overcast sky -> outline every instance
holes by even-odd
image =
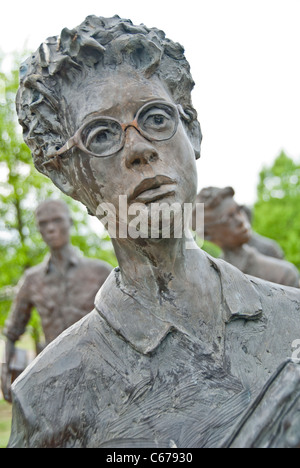
[[[252,204],[255,200],[259,172],[263,166],[271,164],[282,149],[296,160],[300,160],[300,0],[147,0],[110,0],[106,2],[98,0],[71,1],[67,0],[42,1],[38,0],[14,0],[1,6],[0,48],[5,52],[23,49],[25,43],[30,50],[36,50],[46,37],[59,34],[63,27],[73,28],[82,22],[87,15],[111,16],[115,14],[130,19],[135,23],[163,29],[168,37],[184,45],[196,85],[193,95],[194,106],[198,111],[203,133],[202,157],[198,162],[199,188],[210,185],[221,186],[232,185],[236,191],[236,198],[241,203]]]

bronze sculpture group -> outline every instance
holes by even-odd
[[[181,237],[146,239],[115,236],[112,240],[119,265],[109,276],[97,295],[94,310],[65,331],[48,346],[13,385],[13,422],[9,447],[144,447],[299,446],[300,366],[293,362],[280,366],[292,352],[292,343],[300,335],[300,289],[277,285],[245,274],[225,261],[213,258],[198,248],[187,249],[184,230]],[[50,37],[21,67],[17,109],[25,140],[31,149],[37,169],[49,177],[65,193],[80,201],[96,216],[100,203],[113,203],[120,222],[118,197],[126,195],[131,204],[138,201],[149,214],[152,201],[183,204],[195,202],[197,193],[196,159],[200,156],[201,130],[191,100],[191,91],[194,85],[182,46],[166,38],[162,31],[134,25],[128,20],[90,16],[74,30],[64,29],[59,37]],[[272,417],[277,426],[270,430],[270,415],[263,411],[263,402],[272,401]]]

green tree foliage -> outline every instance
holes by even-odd
[[[300,214],[299,210],[300,204],[300,164],[294,161],[283,152],[274,160],[273,166],[264,168],[261,172],[257,192],[258,196],[258,200],[254,208],[254,218],[253,227],[255,231],[278,242],[284,250],[287,260],[293,263],[300,269]]]
[[[215,244],[209,241],[204,240],[201,244],[198,244],[201,246],[202,250],[206,251],[207,253],[213,257],[217,258],[221,257],[222,253],[222,249]]]
[[[12,289],[17,283],[26,269],[41,262],[47,252],[47,248],[43,242],[35,224],[34,212],[39,202],[49,198],[63,198],[69,205],[74,223],[72,231],[72,243],[82,251],[84,255],[105,260],[115,266],[116,261],[109,238],[102,234],[101,226],[99,221],[99,235],[91,227],[91,219],[82,205],[61,194],[48,179],[37,172],[33,165],[31,154],[28,148],[23,142],[21,128],[17,122],[15,107],[15,98],[18,85],[19,58],[15,58],[11,73],[3,73],[3,57],[0,53],[0,264],[0,331],[3,326],[11,305]],[[33,333],[37,332],[37,317],[33,316],[32,324]]]

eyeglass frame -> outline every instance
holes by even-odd
[[[103,158],[111,156],[119,152],[125,146],[125,133],[128,128],[133,127],[147,140],[151,142],[156,141],[167,141],[174,137],[178,129],[180,114],[186,121],[188,116],[185,113],[180,105],[176,105],[165,101],[155,100],[156,101],[149,102],[143,105],[138,111],[135,118],[131,123],[123,124],[116,119],[111,117],[99,114],[98,116],[94,116],[79,127],[79,128],[71,138],[57,151],[53,155],[48,156],[50,160],[43,164],[47,164],[63,154],[76,147],[86,154],[99,158]],[[102,155],[89,151],[84,145],[81,138],[82,131],[95,120],[99,119],[99,117],[118,124],[122,130],[122,137],[119,148],[118,150],[108,154]],[[138,126],[138,119],[142,112],[147,106],[156,105],[156,104],[168,106],[175,111],[175,117],[176,119],[174,129],[170,137],[161,139],[152,138]]]

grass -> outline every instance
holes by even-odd
[[[0,448],[6,448],[9,439],[11,426],[11,418],[12,406],[4,400],[0,400]]]

